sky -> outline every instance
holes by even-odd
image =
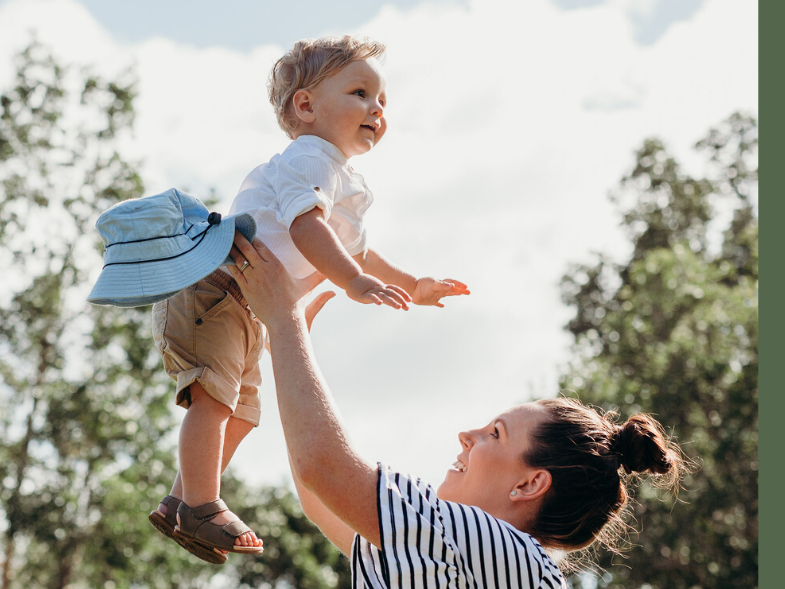
[[[571,262],[590,262],[595,251],[623,261],[630,251],[608,194],[633,164],[635,151],[647,137],[659,136],[692,174],[703,171],[691,147],[712,127],[737,110],[758,115],[757,3],[744,0],[415,0],[352,0],[341,2],[199,1],[0,0],[0,89],[8,88],[13,76],[12,56],[29,42],[32,30],[62,62],[88,65],[110,77],[130,67],[139,79],[135,135],[123,145],[125,156],[139,161],[148,195],[175,187],[200,197],[214,188],[221,200],[216,209],[225,213],[246,173],[288,145],[267,101],[265,85],[271,64],[298,39],[329,34],[364,34],[387,43],[388,132],[377,148],[351,161],[374,192],[375,201],[366,218],[370,245],[415,275],[457,278],[471,286],[472,296],[447,300],[445,309],[414,308],[407,313],[356,304],[341,294],[329,303],[313,327],[314,349],[356,447],[363,456],[439,483],[459,452],[458,431],[481,426],[510,405],[558,394],[558,377],[570,359],[570,339],[563,327],[573,313],[561,303],[558,284]],[[236,473],[252,483],[289,484],[284,442],[277,415],[269,358],[263,359],[263,421],[242,444],[233,462]]]

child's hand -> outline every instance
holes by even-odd
[[[408,304],[412,299],[403,289],[395,285],[386,285],[375,277],[367,274],[360,274],[350,281],[346,289],[346,293],[351,299],[364,304],[385,304],[394,308],[408,310]]]
[[[445,306],[440,301],[441,298],[446,296],[467,295],[471,293],[465,284],[452,279],[438,280],[428,277],[417,279],[415,289],[412,296],[412,302],[417,305],[436,306],[441,308]]]

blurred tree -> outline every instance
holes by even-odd
[[[629,262],[618,265],[601,256],[594,264],[572,266],[562,282],[563,300],[577,312],[566,328],[574,335],[574,361],[560,383],[563,388],[577,390],[582,400],[620,413],[623,418],[640,411],[651,412],[678,437],[687,455],[696,459],[702,468],[686,479],[679,503],[659,496],[647,484],[640,487],[634,513],[639,533],[629,538],[635,546],[624,559],[600,553],[600,564],[608,572],[598,580],[601,587],[700,588],[757,586],[757,330],[758,226],[754,208],[757,185],[757,127],[755,119],[736,113],[695,146],[707,156],[708,177],[698,179],[687,176],[658,140],[647,140],[637,154],[636,166],[612,196],[624,212],[623,222],[634,247]],[[722,243],[712,245],[712,238],[720,234],[716,225],[723,216],[729,225],[722,235]]]
[[[201,562],[152,529],[146,516],[167,492],[175,473],[171,386],[151,341],[149,308],[123,309],[90,306],[85,299],[101,265],[102,244],[92,226],[100,212],[121,200],[142,196],[143,185],[135,167],[120,156],[117,145],[130,133],[133,121],[134,78],[128,73],[111,82],[87,72],[62,68],[41,44],[34,42],[18,56],[15,87],[0,96],[0,258],[5,286],[0,291],[0,585],[4,589],[46,587],[206,587],[215,584],[216,574],[246,586],[287,584],[302,587],[348,587],[346,561],[303,516],[295,499],[287,490],[251,490],[230,475],[226,477],[224,497],[250,522],[262,522],[267,551],[256,560],[235,556],[221,569]]]

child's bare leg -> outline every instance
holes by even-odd
[[[253,429],[253,425],[247,421],[233,417],[230,417],[227,423],[224,438],[221,469],[221,474],[225,471],[239,444],[247,435]],[[183,488],[181,475],[178,470],[173,485],[169,494],[178,499],[182,500],[183,496]],[[166,516],[167,508],[162,502],[159,506],[159,511]]]
[[[190,386],[191,403],[181,426],[179,442],[180,471],[178,475],[181,485],[183,502],[193,507],[216,500],[220,495],[220,475],[237,446],[244,436],[240,435],[245,426],[232,423],[240,420],[230,418],[231,412],[229,408],[214,399],[196,382]],[[237,537],[235,544],[242,546],[260,546],[261,542],[252,531]],[[219,525],[238,520],[237,516],[230,511],[225,511],[216,515],[212,522]],[[227,454],[225,463],[223,457],[223,448],[226,441],[232,448]]]

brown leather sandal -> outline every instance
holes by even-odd
[[[220,499],[192,508],[181,501],[177,511],[180,523],[174,529],[174,538],[182,538],[199,545],[209,550],[213,550],[217,553],[221,550],[229,552],[247,554],[260,554],[264,551],[262,546],[237,546],[234,542],[239,536],[252,530],[240,520],[221,525],[210,522],[218,513],[229,510],[223,500]]]
[[[166,515],[156,509],[149,514],[148,519],[155,528],[165,536],[174,540],[183,548],[201,559],[212,564],[216,564],[220,565],[225,563],[227,559],[226,555],[220,552],[207,548],[188,539],[183,537],[178,537],[174,535],[175,528],[177,524],[177,513],[181,500],[169,495],[167,495],[159,502],[167,507]]]

